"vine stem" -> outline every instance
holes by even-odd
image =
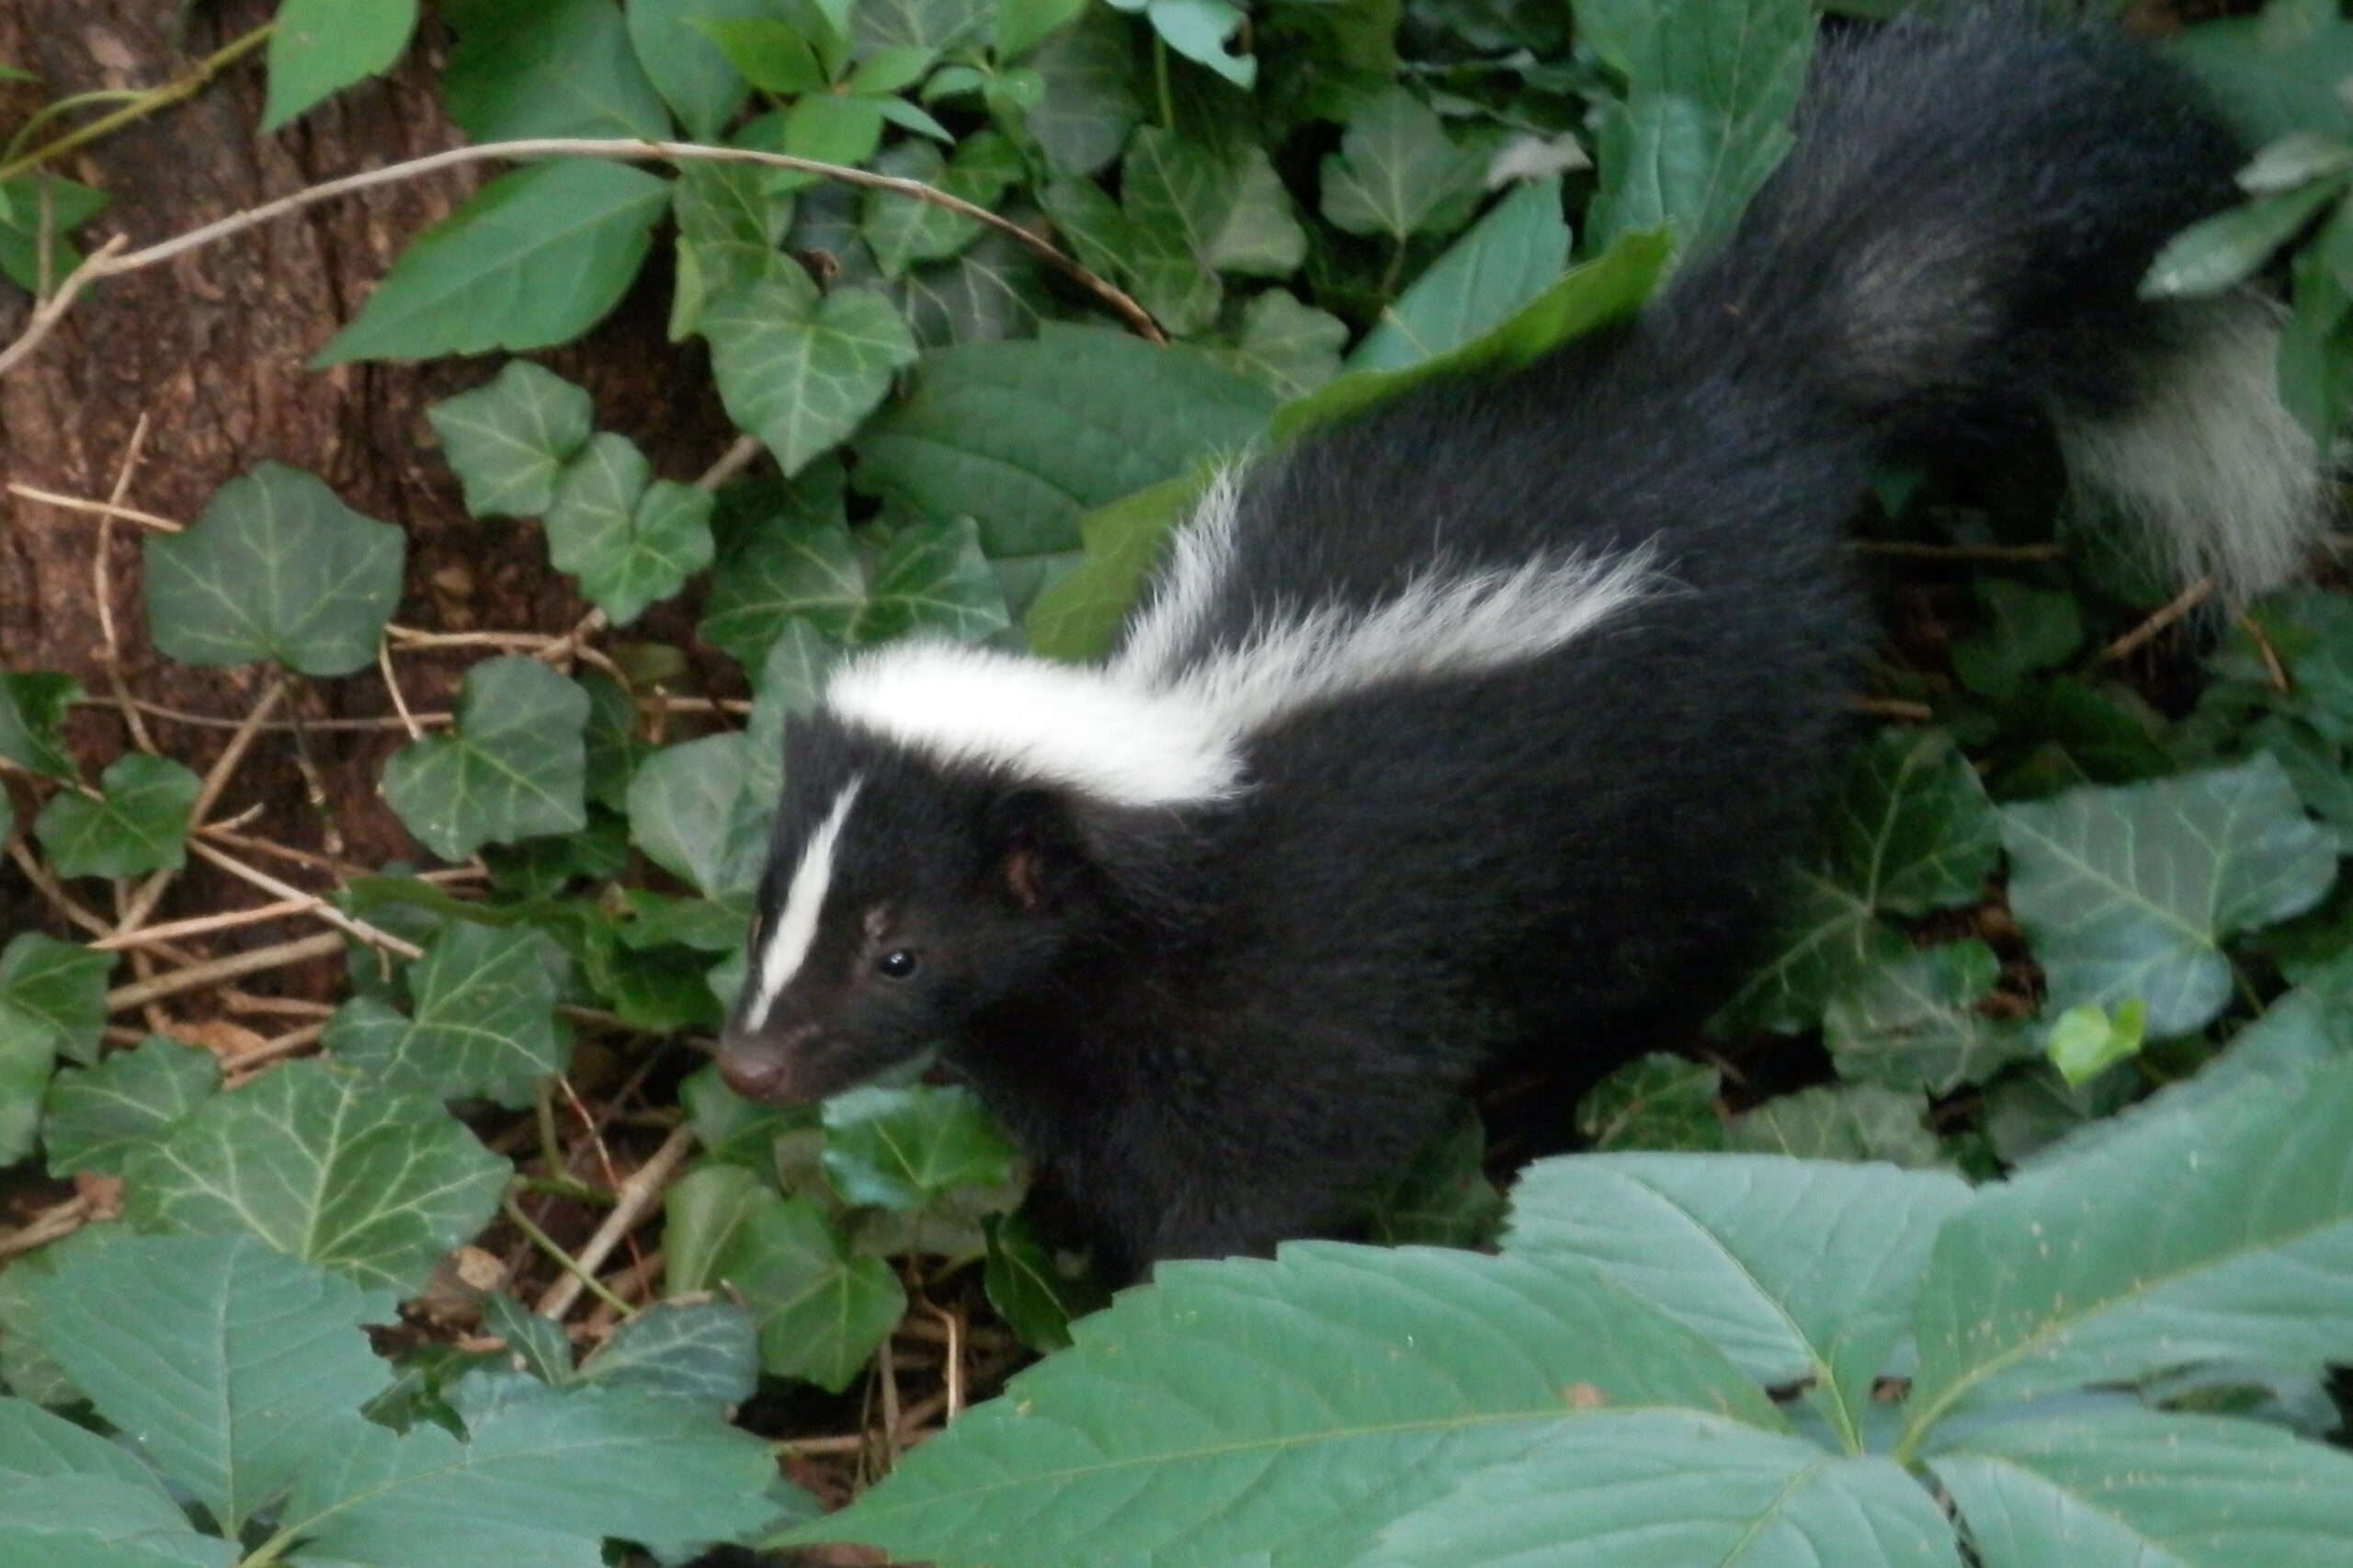
[[[195,96],[222,70],[264,44],[272,33],[274,24],[263,24],[196,62],[187,73],[159,86],[137,93],[120,108],[0,165],[0,183],[20,176],[55,157],[102,138],[160,109]],[[50,106],[53,111],[65,104]]]
[[[1151,316],[1134,299],[1029,229],[974,203],[919,181],[763,150],[635,139],[530,138],[455,148],[314,185],[140,249],[126,249],[127,238],[117,234],[65,277],[15,342],[0,354],[0,375],[5,375],[54,330],[80,293],[95,282],[156,266],[328,200],[477,163],[551,157],[593,157],[629,162],[742,164],[806,174],[864,188],[876,189],[937,206],[1006,235],[1085,286],[1139,335],[1158,345],[1167,340]]]

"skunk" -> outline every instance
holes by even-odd
[[[1637,319],[1511,371],[1473,372],[1414,391],[1225,473],[1185,524],[1109,659],[1085,668],[929,642],[889,646],[846,661],[814,715],[789,725],[790,769],[722,1074],[748,1096],[801,1102],[847,1088],[934,1045],[1027,1146],[1056,1206],[1116,1273],[1175,1256],[1268,1252],[1279,1239],[1328,1230],[1435,1130],[1483,1063],[1548,1056],[1586,1077],[1689,1032],[1740,977],[1779,866],[1802,843],[1870,631],[1843,537],[1878,462],[2050,423],[2078,485],[2120,505],[2175,568],[2244,596],[2291,575],[2323,514],[2318,459],[2274,391],[2275,313],[2259,301],[2144,303],[2135,288],[2168,236],[2231,202],[2240,152],[2166,64],[2120,39],[1998,11],[1824,43],[1788,158],[1720,249],[1693,260]]]

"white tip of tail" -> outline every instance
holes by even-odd
[[[2246,294],[2180,305],[2185,337],[2180,347],[2153,367],[2133,404],[2117,415],[2098,419],[2062,418],[2059,434],[2076,488],[2120,509],[2185,584],[2210,575],[2226,598],[2240,602],[2300,576],[2311,547],[2328,523],[2327,485],[2315,443],[2280,402],[2277,379],[2280,316],[2271,303]]]

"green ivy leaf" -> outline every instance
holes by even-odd
[[[1788,126],[1806,78],[1817,24],[1807,0],[1662,0],[1658,6],[1620,28],[1628,97],[1604,118],[1597,149],[1600,185],[1587,223],[1593,236],[1604,241],[1631,231],[1672,226],[1685,253],[1701,251],[1730,226],[1778,165],[1792,141]],[[1600,6],[1587,2],[1574,6],[1581,29]]]
[[[1866,972],[1851,987],[1832,997],[1824,1016],[1824,1040],[1841,1079],[1905,1092],[1925,1088],[1930,1095],[1948,1095],[1965,1083],[1985,1083],[2008,1063],[2030,1058],[2034,1048],[2027,1031],[1985,1017],[1975,1006],[1992,992],[2000,973],[2000,960],[1986,944],[1972,938],[1927,949]]]
[[[1322,165],[1322,212],[1336,226],[1349,233],[1387,236],[1400,244],[1415,233],[1461,226],[1483,193],[1486,157],[1481,150],[1461,147],[1449,138],[1435,112],[1405,88],[1392,85],[1381,92],[1353,116],[1337,153],[1327,155]]]
[[[41,1122],[41,1137],[51,1175],[63,1176],[79,1172],[119,1176],[127,1159],[141,1147],[157,1141],[218,1090],[222,1075],[218,1060],[211,1052],[159,1036],[149,1036],[133,1050],[115,1052],[89,1069],[62,1071],[49,1088]]]
[[[119,956],[59,941],[32,931],[13,937],[0,952],[0,1040],[10,1052],[60,1056],[86,1064],[96,1062],[105,1022],[107,980]]]
[[[2011,806],[2002,812],[2002,833],[2013,859],[2009,901],[2045,973],[2052,1008],[2143,1001],[2149,1036],[2163,1040],[2198,1029],[2224,1007],[2232,992],[2230,961],[2220,949],[2223,938],[2285,919],[2316,904],[2334,881],[2336,856],[2328,835],[2306,818],[2290,780],[2268,754],[2240,767],[2124,788],[2076,790],[2052,801]]]
[[[391,1320],[392,1303],[326,1270],[271,1251],[250,1236],[142,1237],[76,1256],[34,1288],[39,1339],[79,1388],[116,1428],[137,1435],[139,1446],[165,1472],[188,1488],[231,1536],[284,1493],[333,1426],[390,1384],[390,1369],[372,1353],[360,1324]]]
[[[1252,54],[1230,52],[1227,46],[1238,37],[1247,18],[1240,8],[1225,0],[1150,0],[1141,6],[1156,33],[1170,50],[1211,70],[1234,85],[1247,90],[1256,83],[1257,60]]]
[[[1803,1385],[1844,1441],[1859,1442],[1876,1380],[1908,1326],[1932,1244],[1943,1221],[1970,1200],[1970,1187],[1951,1175],[1835,1163],[1802,1163],[1761,1156],[1629,1153],[1550,1159],[1528,1167],[1513,1194],[1506,1254],[1574,1256],[1708,1338],[1753,1380],[1767,1385]]]
[[[445,860],[462,861],[486,843],[510,843],[537,835],[577,832],[585,826],[584,729],[588,714],[588,697],[579,687],[538,660],[506,655],[476,664],[465,674],[450,733],[413,741],[386,763],[382,788],[385,799],[411,833]]]
[[[1001,63],[1016,60],[1046,39],[1077,20],[1086,9],[1086,0],[995,0],[994,17],[997,58]]]
[[[1048,657],[1080,663],[1107,652],[1169,535],[1192,510],[1203,487],[1200,476],[1188,476],[1165,482],[1087,514],[1078,523],[1086,557],[1078,565],[1044,589],[1033,603],[1025,622],[1031,650]]]
[[[554,1014],[558,987],[545,962],[546,937],[528,924],[501,928],[462,921],[446,922],[407,977],[415,1004],[407,1017],[380,1001],[362,996],[347,1003],[329,1024],[323,1044],[343,1063],[369,1071],[395,1088],[424,1090],[444,1100],[499,1094],[565,1070],[570,1055],[570,1031]]]
[[[1120,1551],[1136,1561],[1271,1562],[1279,1544],[1315,1540],[1317,1561],[1350,1562],[1389,1524],[1600,1411],[1691,1408],[1768,1426],[1777,1420],[1760,1394],[1705,1341],[1574,1263],[1421,1249],[1389,1250],[1302,1242],[1273,1259],[1160,1265],[1153,1286],[1129,1291],[1074,1328],[1075,1346],[1016,1377],[1003,1398],[974,1408],[843,1513],[790,1532],[778,1542],[856,1541],[881,1547],[894,1558],[1011,1568],[1071,1562],[1100,1551],[1104,1519],[1118,1517]]]
[[[1057,307],[1037,258],[1005,235],[990,232],[949,262],[915,268],[901,279],[895,292],[918,343],[926,347],[1030,337]]]
[[[1904,1439],[1908,1449],[1950,1414],[2098,1383],[2130,1382],[2153,1372],[2212,1360],[2302,1368],[2340,1356],[2353,1330],[2353,1061],[2340,1059],[2282,1082],[2250,1073],[2220,1093],[2152,1108],[2113,1125],[2107,1134],[1981,1192],[1939,1234],[1915,1324],[1920,1357]]]
[[[1347,337],[1347,324],[1325,312],[1303,304],[1290,291],[1274,288],[1253,297],[1244,310],[1242,329],[1235,346],[1219,355],[1225,362],[1287,401],[1302,398],[1333,379],[1340,370],[1340,351]]]
[[[792,215],[792,198],[773,193],[768,170],[743,165],[689,164],[679,169],[671,203],[677,228],[678,276],[668,330],[674,342],[696,332],[708,299],[753,283],[791,265],[778,248]]]
[[[426,1095],[389,1089],[367,1077],[315,1060],[278,1066],[233,1094],[217,1096],[196,1108],[163,1140],[126,1161],[126,1218],[142,1230],[206,1234],[254,1233],[281,1251],[322,1265],[366,1287],[407,1294],[418,1289],[441,1254],[476,1235],[494,1212],[512,1169]]]
[[[747,97],[746,84],[700,23],[753,18],[775,14],[771,0],[631,0],[626,10],[627,29],[638,62],[659,94],[696,142],[717,142]]]
[[[713,502],[709,493],[668,481],[650,483],[651,464],[629,438],[610,432],[597,435],[561,472],[544,520],[552,564],[578,579],[582,594],[604,611],[616,626],[631,624],[648,606],[677,593],[688,578],[711,562],[714,546],[709,524]]]
[[[991,0],[863,0],[854,7],[841,4],[840,12],[854,16],[854,38],[857,54],[862,58],[890,48],[911,48],[943,53],[983,31],[991,15]]]
[[[267,462],[220,487],[195,522],[177,535],[149,535],[142,544],[149,635],[159,651],[184,663],[220,667],[268,659],[309,676],[341,676],[369,665],[400,593],[404,539],[400,529],[347,508],[319,480],[302,472]]]
[[[101,778],[100,799],[63,791],[44,804],[33,829],[57,872],[64,876],[131,877],[163,869],[177,869],[185,864],[188,817],[203,787],[197,776],[176,762],[136,752],[123,755],[107,767]]]
[[[2268,1568],[2327,1568],[2340,1559],[2353,1524],[2353,1458],[2256,1422],[2119,1409],[1984,1426],[1929,1460],[1930,1469],[1954,1498],[1981,1561],[1994,1568],[2011,1563],[2066,1563],[2071,1568],[2114,1568],[2161,1563],[2190,1568],[2234,1568],[2260,1561]]]
[[[2119,1004],[2112,1017],[2103,1008],[2089,1005],[2068,1008],[2054,1020],[2046,1040],[2045,1054],[2068,1085],[2079,1085],[2139,1053],[2143,1046],[2145,1008],[2137,998]]]
[[[1441,355],[1472,341],[1533,299],[1561,278],[1568,255],[1571,233],[1563,217],[1558,177],[1524,185],[1510,193],[1425,270],[1395,302],[1384,308],[1380,320],[1349,358],[1350,369],[1359,370],[1396,369]]]
[[[275,131],[338,90],[390,68],[404,51],[417,19],[417,0],[285,0],[277,12],[267,47],[267,88],[261,129],[266,132]]]
[[[826,1136],[822,1159],[829,1181],[851,1203],[910,1210],[957,1188],[999,1187],[1011,1180],[1015,1151],[976,1099],[964,1088],[916,1085],[904,1088],[869,1087],[839,1095],[824,1103],[823,1115]]]
[[[845,480],[839,464],[828,460],[806,472],[789,486],[745,487],[730,496],[729,543],[720,558],[699,633],[747,667],[756,665],[787,626],[799,618],[830,639],[847,638],[867,596],[865,579],[846,520]]]
[[[1063,1349],[1071,1343],[1070,1323],[1100,1308],[1109,1301],[1109,1292],[1085,1268],[1068,1269],[1023,1213],[984,1215],[982,1223],[986,1250],[983,1287],[991,1306],[1027,1346],[1043,1352]]]
[[[76,778],[76,767],[58,732],[65,714],[83,691],[78,682],[66,676],[47,672],[0,675],[0,758],[36,775],[68,780]]]
[[[836,1228],[808,1199],[793,1198],[756,1208],[737,1225],[715,1267],[719,1276],[737,1290],[757,1324],[762,1367],[773,1376],[800,1378],[837,1392],[848,1385],[906,1312],[905,1293],[889,1262],[878,1257],[853,1257]]]
[[[488,183],[457,211],[423,232],[369,295],[358,314],[312,358],[313,369],[368,358],[412,359],[501,348],[518,351],[567,342],[584,334],[620,301],[650,248],[653,227],[668,207],[668,183],[645,170],[597,159],[563,159],[510,172]]]
[[[1467,1107],[1438,1133],[1425,1140],[1404,1166],[1372,1197],[1365,1237],[1383,1245],[1433,1245],[1486,1249],[1494,1244],[1505,1212],[1505,1199],[1485,1176],[1486,1144],[1483,1125]]]
[[[590,440],[594,409],[587,392],[526,360],[510,360],[492,382],[429,406],[426,416],[462,486],[468,512],[475,517],[540,517],[553,506],[558,474]]]
[[[860,202],[859,231],[886,278],[899,278],[917,263],[945,260],[956,255],[983,232],[977,221],[933,204],[880,189],[865,192]],[[959,146],[950,161],[926,142],[907,142],[887,151],[876,164],[880,172],[922,183],[983,207],[993,207],[1024,172],[1011,143],[994,132],[980,132]]]
[[[1870,1085],[1820,1085],[1770,1099],[1733,1119],[1727,1131],[1732,1150],[1781,1154],[1807,1160],[1881,1161],[1905,1167],[1924,1168],[1940,1165],[1946,1156],[1925,1123],[1929,1106],[1924,1092],[1904,1093]]]
[[[2038,588],[1999,578],[1983,578],[1974,585],[1974,595],[1988,615],[1988,626],[1954,641],[1949,651],[1956,674],[1968,690],[2004,701],[2019,696],[2030,676],[2061,665],[2073,656],[2084,640],[2081,615],[2075,595],[2061,590]]]
[[[730,416],[739,426],[760,437],[789,478],[855,431],[888,393],[893,371],[915,360],[918,351],[903,320],[885,297],[864,289],[836,289],[824,296],[798,267],[777,267],[758,282],[712,299],[699,325],[711,346],[712,368]]]
[[[635,1390],[652,1396],[689,1403],[717,1417],[752,1396],[759,1369],[756,1328],[745,1309],[728,1301],[685,1302],[665,1299],[624,1320],[608,1341],[584,1362],[577,1372],[580,1381]]]
[[[1239,453],[1263,428],[1272,400],[1266,392],[1196,349],[1154,347],[1112,330],[1045,324],[1037,340],[959,346],[924,355],[910,392],[868,425],[856,442],[860,483],[936,518],[972,516],[991,561],[1069,551],[1078,543],[1077,521],[1084,513],[1186,472],[1201,458]]]
[[[1651,1053],[1614,1071],[1584,1096],[1577,1108],[1577,1130],[1596,1150],[1673,1149],[1707,1152],[1723,1150],[1727,1138],[1717,1103],[1722,1092],[1721,1074],[1712,1067],[1665,1053]]]
[[[2215,293],[2245,281],[2346,188],[2340,176],[2256,199],[2207,218],[2175,235],[2154,259],[2140,288],[2143,297],[2154,299],[2195,297]]]
[[[717,1151],[741,1141],[743,1155],[766,1169],[772,1163],[768,1150],[779,1130],[773,1124],[774,1113],[751,1107],[718,1084],[714,1074],[688,1081],[687,1091],[701,1082],[708,1096],[724,1096],[729,1115],[747,1115],[753,1124],[748,1137],[707,1114],[696,1116],[699,1139],[706,1128],[715,1128],[721,1136],[703,1141],[715,1153],[665,1192],[665,1290],[670,1297],[714,1289],[721,1283],[720,1265],[749,1217],[785,1201],[774,1185],[747,1165],[718,1162]],[[682,1091],[693,1109],[709,1112],[710,1106]]]
[[[871,643],[916,631],[937,632],[957,641],[978,642],[1011,626],[1003,589],[982,551],[976,524],[969,517],[944,523],[918,523],[899,530],[876,563],[870,596],[856,622],[855,640]]]
[[[741,77],[764,92],[785,97],[824,92],[829,85],[830,73],[810,40],[788,22],[762,15],[745,19],[703,20],[699,24]]]
[[[1135,287],[1140,301],[1173,334],[1199,333],[1213,321],[1223,295],[1220,271],[1282,278],[1297,270],[1306,253],[1306,236],[1291,211],[1290,199],[1262,149],[1251,146],[1214,152],[1169,131],[1148,126],[1134,134],[1121,168],[1121,197],[1125,231],[1119,243],[1119,271]]]
[[[607,0],[540,0],[519,6],[508,0],[461,0],[439,7],[460,37],[439,82],[450,119],[476,142],[537,137],[665,139],[672,129],[665,105],[639,64],[619,8]]]
[[[642,763],[629,788],[628,810],[631,838],[648,857],[712,899],[745,893],[756,886],[766,855],[766,812],[747,795],[748,763],[743,733],[731,733],[703,737],[658,750]]]
[[[103,210],[111,199],[107,193],[46,171],[37,175],[0,183],[0,271],[28,293],[51,289],[85,259],[79,251],[62,237]],[[48,266],[42,266],[43,225],[41,216],[44,200],[47,207]]]
[[[1133,40],[1125,23],[1107,8],[1091,8],[1074,27],[1045,39],[1025,62],[1042,84],[1039,97],[1021,110],[1022,121],[1043,151],[1050,172],[1057,177],[1074,177],[1095,174],[1114,162],[1143,114],[1143,101],[1136,87]]]

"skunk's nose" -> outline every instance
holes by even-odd
[[[723,1083],[737,1094],[754,1101],[770,1101],[784,1098],[789,1069],[782,1058],[767,1052],[723,1048],[718,1059],[718,1072]]]

